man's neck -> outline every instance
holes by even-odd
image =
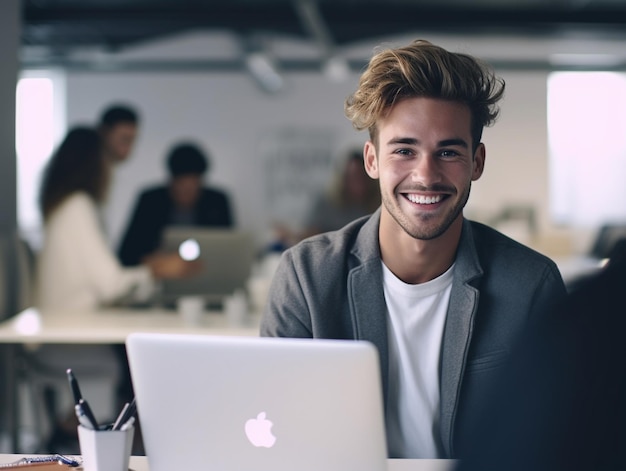
[[[394,275],[406,283],[413,284],[423,283],[432,280],[447,271],[454,262],[457,248],[459,243],[463,221],[462,215],[452,224],[444,234],[432,240],[421,240],[413,238],[397,225],[392,229],[384,229],[382,218],[390,215],[381,215],[381,225],[379,229],[379,240],[382,259],[385,264]]]

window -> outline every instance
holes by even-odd
[[[565,225],[592,228],[615,221],[626,221],[626,74],[607,72],[557,72],[548,77],[548,122],[550,198],[550,211],[554,222]]]
[[[63,76],[54,71],[23,71],[18,82],[16,93],[16,142],[17,164],[17,209],[18,225],[21,235],[35,247],[40,246],[41,228],[41,219],[37,202],[41,173],[55,146],[59,141],[65,130],[65,100]]]

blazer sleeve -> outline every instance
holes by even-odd
[[[532,302],[530,319],[529,320],[531,324],[542,321],[545,316],[553,316],[557,311],[558,306],[565,300],[567,293],[565,284],[560,272],[554,263],[550,262],[544,272],[541,280],[538,284],[536,292]]]
[[[144,192],[140,196],[136,204],[126,230],[123,236],[118,253],[121,263],[125,266],[135,266],[139,265],[144,257],[157,249],[158,247],[165,219],[162,217],[162,213],[170,209],[159,203],[158,193],[154,192]]]
[[[261,321],[260,332],[261,336],[272,337],[282,337],[309,338],[313,337],[309,308],[301,288],[300,281],[290,251],[286,251],[282,255],[277,268],[273,276],[267,304]]]

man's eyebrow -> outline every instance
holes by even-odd
[[[463,139],[459,138],[454,138],[452,139],[447,139],[439,142],[439,146],[441,147],[452,146],[459,146],[465,148],[469,148],[469,146],[467,142]]]
[[[450,138],[438,142],[438,147],[455,146],[459,146],[465,148],[469,148],[469,144],[465,140],[461,138]],[[421,142],[418,139],[410,137],[397,137],[390,139],[387,143],[387,145],[395,145],[399,144],[412,145],[417,145]]]
[[[419,140],[415,138],[405,137],[397,137],[390,139],[387,143],[388,145],[399,144],[415,145],[419,144]]]

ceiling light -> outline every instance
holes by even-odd
[[[336,82],[342,82],[346,81],[349,77],[350,73],[350,69],[349,65],[345,59],[341,57],[336,56],[332,56],[325,61],[323,65],[323,72],[331,81]]]
[[[264,90],[273,93],[279,91],[284,86],[284,80],[271,59],[265,53],[259,52],[252,52],[247,54],[245,60],[248,69],[255,79]]]

